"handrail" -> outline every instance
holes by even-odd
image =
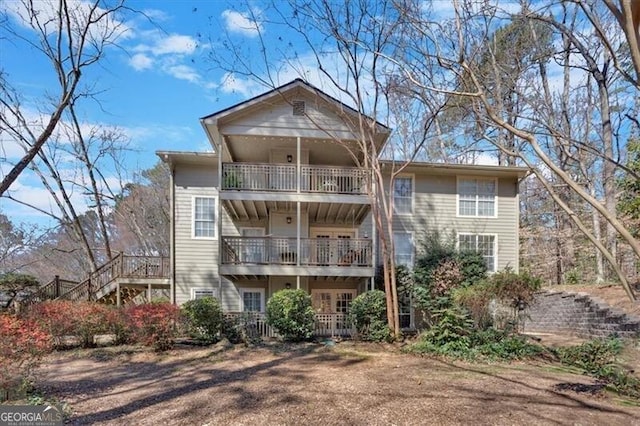
[[[222,236],[222,264],[267,264],[292,265],[299,264],[303,266],[340,266],[373,267],[372,248],[372,239],[344,238],[301,238],[300,253],[297,253],[297,241],[294,237],[256,236]]]
[[[118,278],[134,278],[169,277],[168,257],[158,256],[136,256],[126,255],[120,253],[110,261],[104,264],[76,286],[58,297],[62,299],[73,300],[92,300],[102,290]]]

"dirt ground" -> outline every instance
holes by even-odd
[[[158,355],[141,348],[122,347],[62,352],[51,355],[38,372],[38,386],[48,396],[68,403],[71,424],[184,425],[289,425],[312,424],[331,425],[490,424],[495,425],[536,424],[625,425],[640,424],[640,408],[606,394],[592,394],[588,391],[599,387],[593,380],[545,363],[478,364],[444,361],[404,354],[394,349],[360,343],[343,342],[333,346],[307,344],[295,346],[270,345],[254,348],[214,346],[209,348],[179,347],[168,353]]]

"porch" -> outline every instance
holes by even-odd
[[[316,316],[313,337],[354,337],[356,333],[354,328],[349,324],[346,313],[318,313]],[[269,338],[278,337],[278,335],[273,328],[266,324],[266,314],[261,312],[229,312],[224,314],[226,319],[232,321],[236,324],[245,328],[251,337]]]

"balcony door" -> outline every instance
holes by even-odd
[[[321,230],[312,230],[312,238],[316,239],[314,250],[312,250],[312,256],[314,256],[315,263],[319,265],[331,265],[340,264],[341,259],[348,255],[351,248],[351,239],[355,238],[355,231],[351,230],[333,230],[329,231]]]
[[[242,263],[253,263],[260,264],[265,263],[267,259],[265,241],[263,238],[258,238],[252,239],[249,237],[264,237],[266,229],[258,227],[244,227],[239,229],[242,237],[248,237],[248,241],[243,244],[242,257]]]

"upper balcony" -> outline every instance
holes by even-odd
[[[298,172],[296,164],[240,163],[223,163],[221,189],[238,191],[294,193],[299,192],[307,194],[322,194],[353,195],[360,196],[367,195],[370,173],[366,170],[353,167],[321,166],[304,164],[300,166],[300,176],[298,180]]]
[[[313,238],[300,238],[299,244],[297,238],[287,237],[258,237],[222,236],[221,274],[234,276],[287,275],[322,276],[369,277],[374,275],[372,239]]]

